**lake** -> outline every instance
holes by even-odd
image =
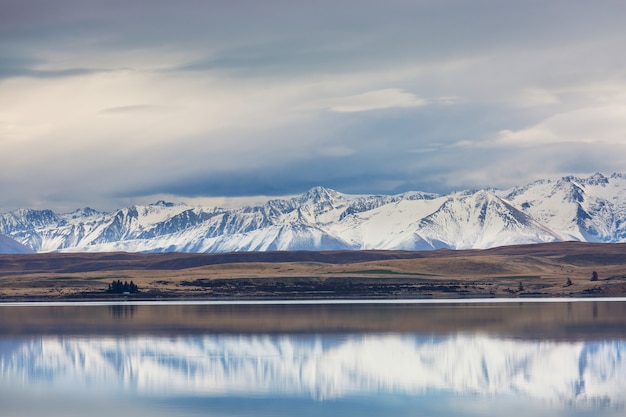
[[[6,417],[131,415],[136,416],[427,416],[490,416],[513,415],[554,416],[624,416],[626,401],[626,299],[600,300],[516,300],[480,302],[369,302],[209,303],[81,303],[25,305],[0,304],[0,415]]]

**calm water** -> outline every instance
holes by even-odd
[[[520,415],[547,416],[623,416],[626,409],[626,301],[597,301],[548,303],[426,304],[214,305],[181,304],[167,305],[90,305],[0,306],[0,416],[110,416],[119,413],[135,416],[483,416]]]

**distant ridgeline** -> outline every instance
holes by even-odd
[[[126,281],[122,283],[120,279],[109,284],[108,288],[107,293],[116,294],[132,293],[136,293],[139,291],[137,286],[131,279],[130,283]]]
[[[35,252],[221,252],[311,250],[357,250],[372,249],[389,250],[482,249],[500,246],[562,241],[602,242],[609,243],[626,242],[626,174],[613,174],[608,177],[596,174],[586,178],[569,176],[556,180],[539,180],[527,185],[504,190],[490,189],[461,191],[443,195],[420,192],[410,192],[394,195],[349,195],[321,187],[316,187],[301,195],[290,198],[272,200],[260,205],[237,208],[199,207],[161,202],[146,206],[134,206],[105,213],[86,208],[71,213],[57,214],[50,210],[34,210],[20,209],[0,215],[0,233]]]

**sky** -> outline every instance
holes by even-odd
[[[19,208],[49,208],[63,212],[86,206],[106,210],[163,200],[224,205],[266,197],[299,194],[318,184],[349,194],[394,194],[410,190],[445,193],[455,190],[522,185],[541,178],[626,171],[626,0],[345,0],[179,0],[0,0],[0,213]]]

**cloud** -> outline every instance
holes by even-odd
[[[624,171],[624,161],[622,155],[626,154],[626,144],[621,144],[606,146],[602,146],[595,143],[570,143],[565,146],[559,143],[538,144],[534,147],[512,148],[484,148],[474,151],[465,150],[466,155],[471,155],[471,160],[458,160],[457,168],[451,171],[437,173],[442,184],[450,188],[457,189],[476,188],[476,185],[487,184],[492,187],[501,188],[507,188],[518,185],[523,185],[539,179],[558,178],[568,175],[577,175],[584,176],[599,172],[607,174]]]
[[[491,0],[401,1],[293,2],[278,0],[233,2],[188,0],[182,5],[163,0],[61,0],[53,2],[13,1],[0,16],[0,165],[1,211],[14,207],[88,205],[106,209],[168,193],[178,198],[293,194],[321,184],[349,192],[397,192],[409,189],[444,192],[451,187],[499,185],[532,177],[626,166],[626,153],[622,151],[626,98],[626,55],[622,53],[626,33],[623,2],[606,0],[602,8],[585,0],[505,2]]]
[[[137,114],[155,112],[165,112],[174,111],[180,108],[172,106],[155,105],[143,104],[136,105],[132,105],[120,106],[108,108],[103,109],[98,112],[100,114],[109,115],[126,114],[128,113]]]
[[[522,107],[533,107],[549,105],[556,104],[560,102],[559,98],[553,93],[549,91],[543,89],[535,88],[526,88],[516,96],[512,102],[512,105]]]
[[[324,103],[332,111],[342,113],[359,112],[395,108],[404,108],[417,107],[425,105],[426,101],[411,93],[405,91],[399,88],[388,88],[386,89],[375,90],[355,95],[340,97],[325,101]]]
[[[464,98],[457,96],[442,96],[440,97],[435,97],[434,99],[428,100],[430,101],[437,104],[444,105],[453,105],[461,103],[462,103],[466,100]]]
[[[55,70],[41,70],[27,67],[7,66],[0,66],[0,79],[5,78],[25,77],[34,78],[49,78],[70,77],[87,74],[90,74],[103,71],[101,69],[85,68],[67,68]]]
[[[326,146],[322,146],[314,150],[316,153],[322,156],[329,157],[343,157],[355,154],[355,150],[345,145],[330,145]]]
[[[495,143],[502,146],[529,147],[548,144],[555,144],[582,143],[604,145],[612,145],[617,144],[626,145],[626,105],[617,103],[613,105],[580,109],[552,116],[533,126],[515,131],[509,130],[500,131]]]

